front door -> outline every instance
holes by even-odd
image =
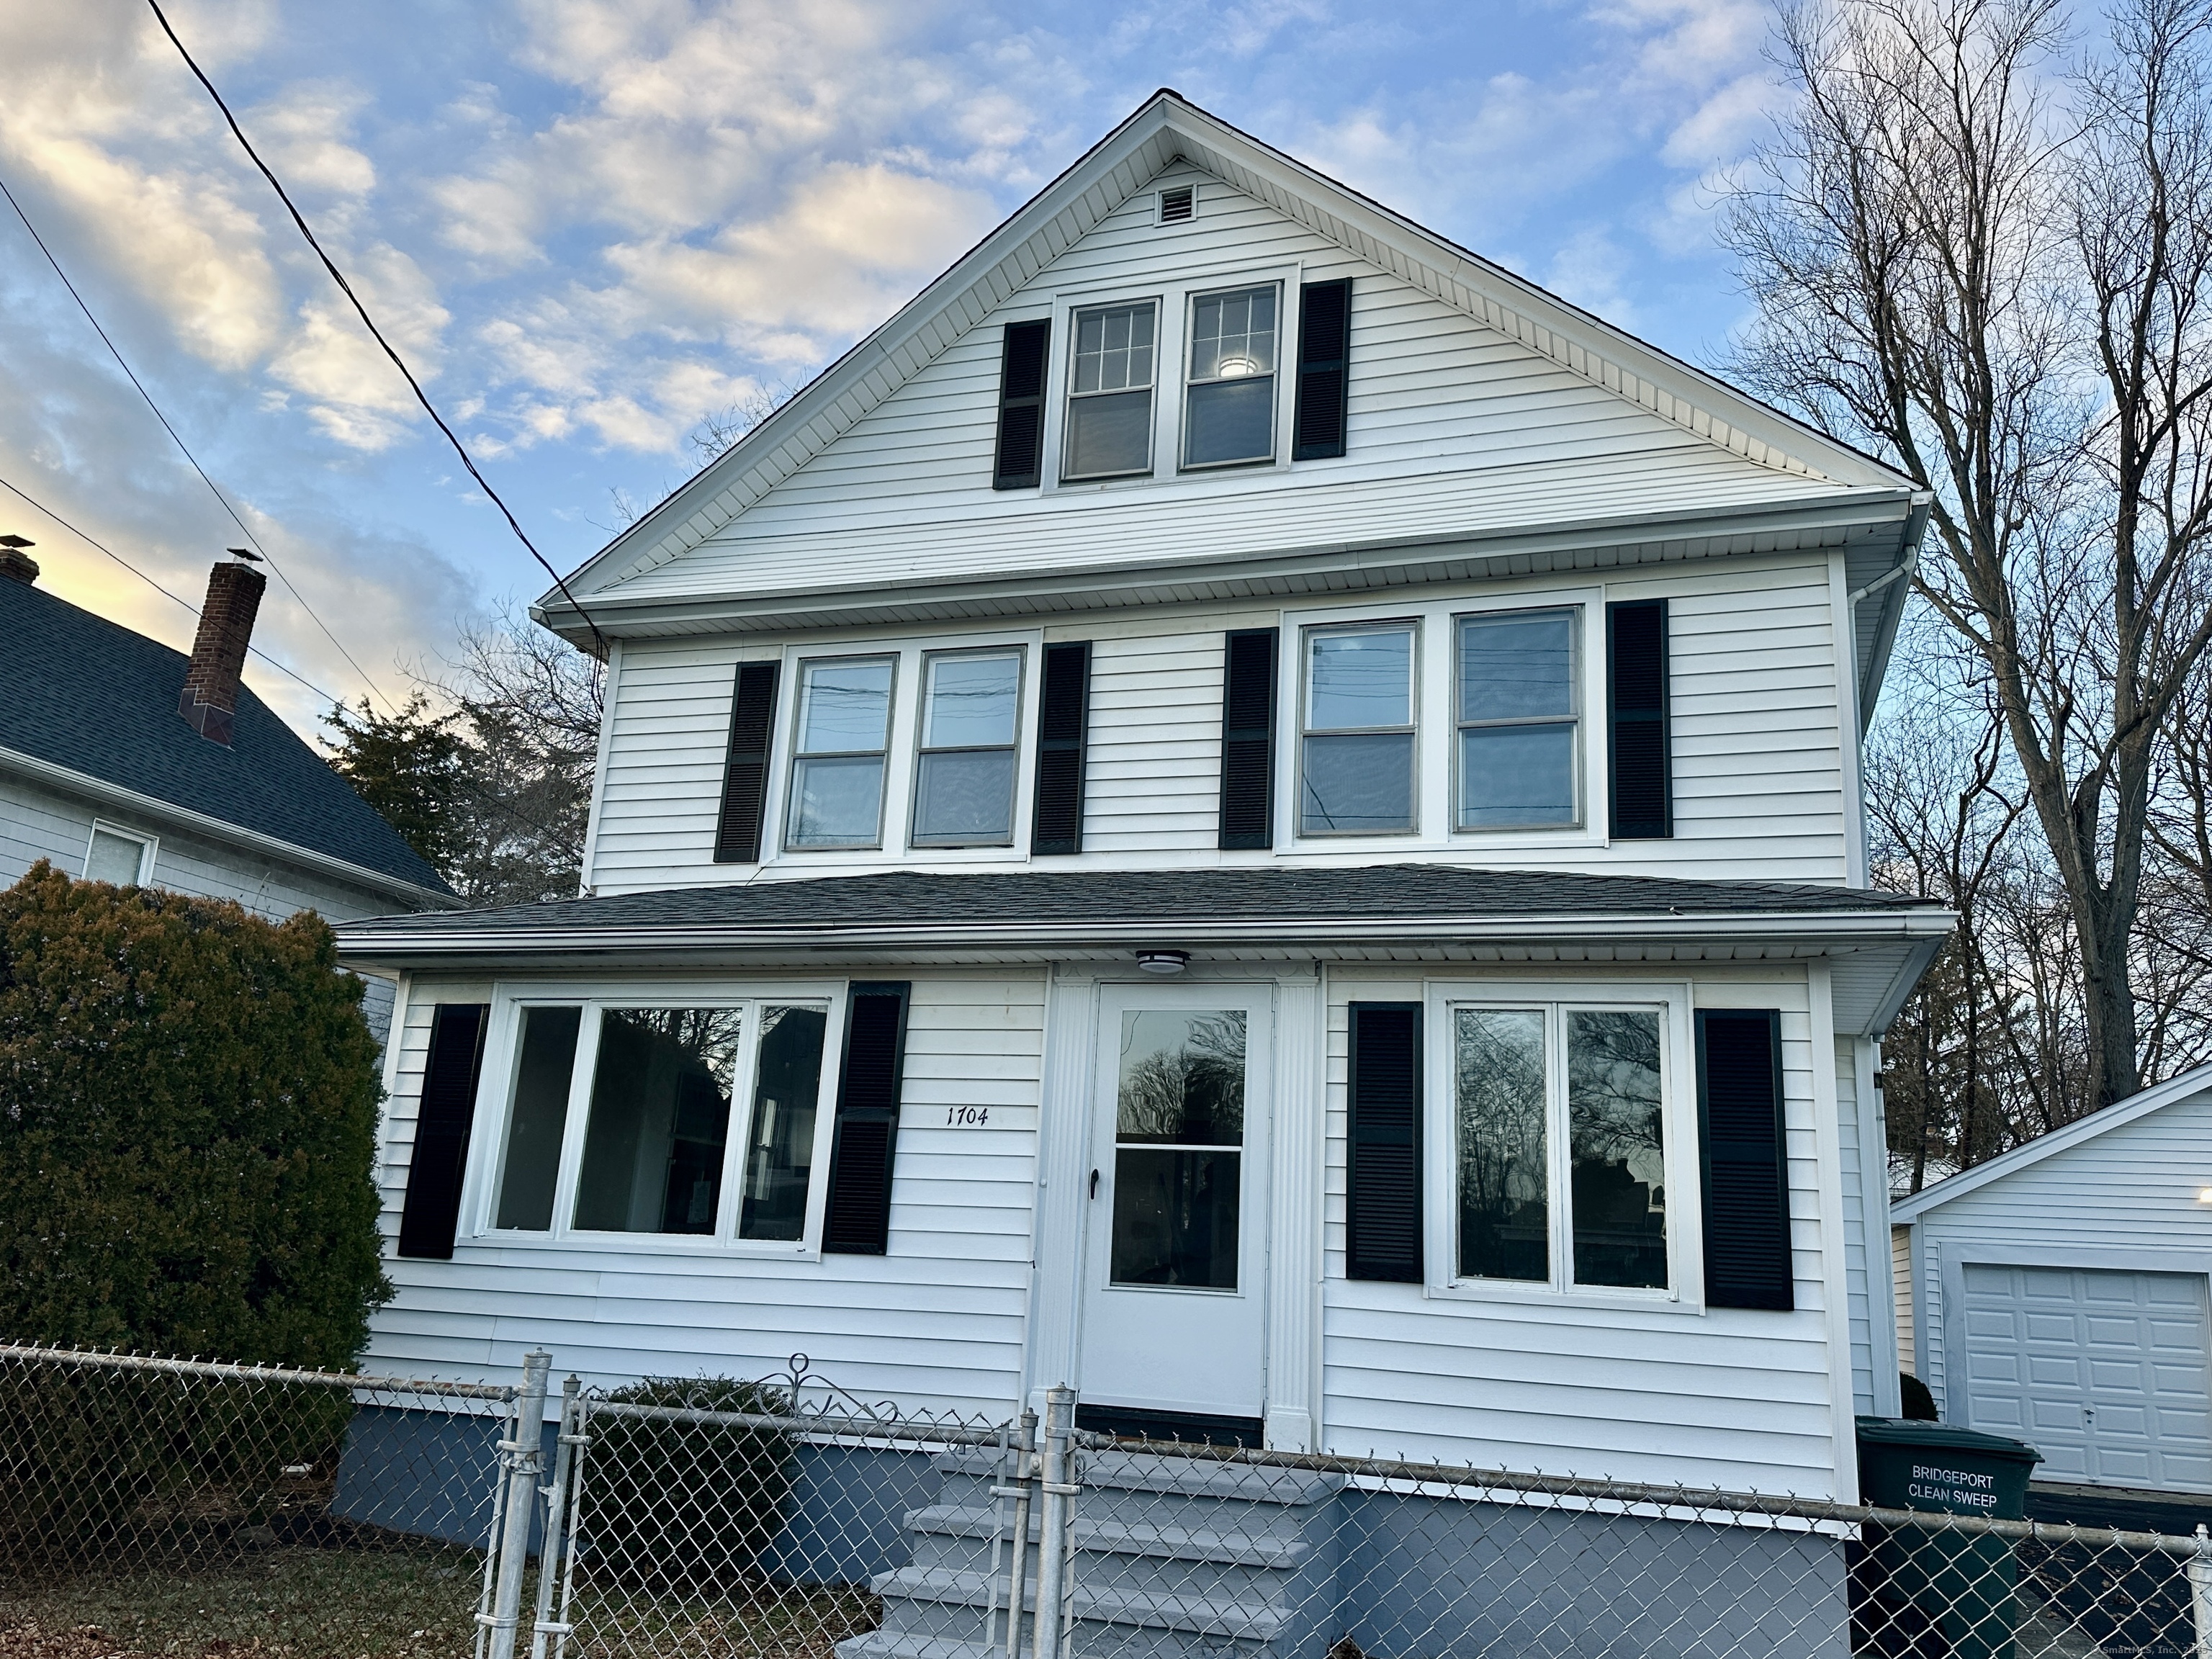
[[[1241,1436],[1264,1415],[1263,1360],[1272,999],[1264,988],[1191,986],[1104,988],[1086,1194],[1086,1240],[1080,1375],[1085,1419],[1101,1429]]]

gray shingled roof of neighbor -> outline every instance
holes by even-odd
[[[1152,928],[1164,935],[1178,927],[1468,923],[1534,924],[1614,918],[1649,921],[1871,918],[1878,927],[1947,929],[1949,914],[1927,900],[1847,887],[1476,869],[1456,866],[1400,864],[1382,866],[936,874],[896,872],[667,890],[508,908],[367,919],[341,927],[343,945],[374,952],[381,945],[531,944],[625,936],[714,935],[737,942],[749,932],[791,937],[860,931],[952,930],[976,937],[995,928],[1065,930]]]
[[[187,661],[186,655],[19,580],[0,579],[0,747],[436,894],[451,894],[447,883],[316,752],[247,689],[240,689],[232,744],[227,747],[199,736],[176,711]]]

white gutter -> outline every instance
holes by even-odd
[[[64,791],[85,796],[131,814],[225,842],[244,845],[283,861],[430,908],[455,909],[466,902],[456,896],[430,889],[247,828],[4,746],[0,746],[0,765]]]
[[[598,927],[407,928],[404,926],[339,926],[341,953],[359,959],[411,959],[495,952],[530,954],[699,951],[831,947],[842,950],[1080,945],[1150,945],[1544,941],[1769,942],[1802,939],[1848,946],[1940,944],[1957,919],[1948,910],[1918,908],[1904,911],[1764,913],[1756,915],[1655,916],[1651,915],[1397,917],[1314,920],[1244,917],[1042,922],[963,921],[750,924],[738,921]]]

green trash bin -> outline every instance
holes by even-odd
[[[2013,1659],[2015,1653],[2017,1562],[2014,1540],[2000,1535],[1911,1528],[1882,1528],[1869,1548],[1870,1594],[1877,1604],[1864,1619],[1874,1652],[1898,1659]],[[1917,1510],[2009,1520],[2023,1519],[2027,1479],[2042,1455],[2021,1441],[1927,1421],[1861,1417],[1856,1420],[1862,1501],[1873,1507]]]

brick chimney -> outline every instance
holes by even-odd
[[[0,578],[13,580],[27,585],[34,585],[40,574],[40,566],[25,550],[36,544],[15,534],[0,535]]]
[[[243,561],[214,565],[179,704],[179,712],[203,737],[228,746],[230,743],[242,669],[266,578]]]

